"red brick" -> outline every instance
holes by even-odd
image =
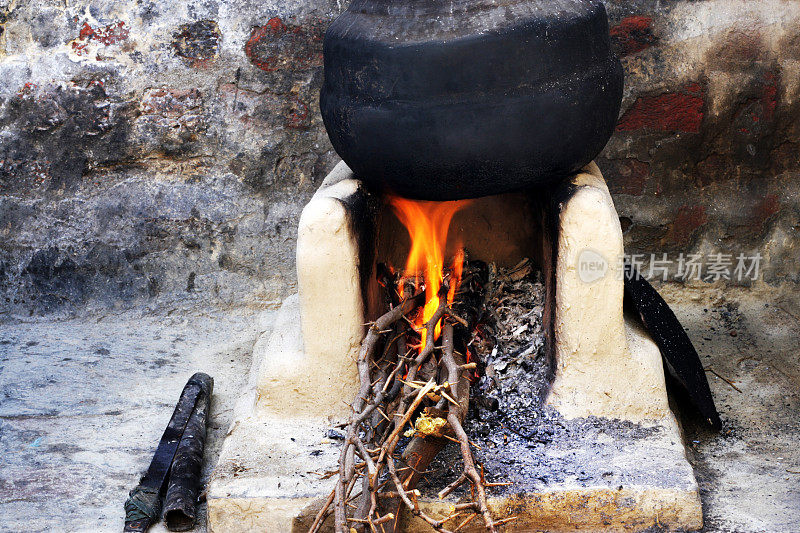
[[[694,205],[690,206],[684,205],[678,211],[664,239],[670,243],[680,245],[685,245],[689,243],[696,230],[707,222],[707,218],[704,206],[698,205]]]
[[[733,122],[734,134],[738,134],[753,137],[760,137],[768,132],[774,120],[778,104],[778,88],[780,81],[780,73],[775,71],[769,71],[759,81],[754,93],[740,104],[736,110]]]
[[[650,164],[634,159],[623,159],[614,161],[614,171],[609,177],[609,187],[611,192],[615,194],[641,195],[643,193],[646,181],[650,173]]]
[[[82,55],[86,53],[86,48],[91,41],[96,41],[106,46],[116,44],[128,38],[129,34],[128,29],[123,21],[118,21],[102,27],[94,28],[87,23],[84,24],[79,33],[79,37],[72,42],[72,47],[77,55]]]
[[[692,83],[683,87],[680,91],[665,93],[653,96],[640,96],[621,118],[617,126],[617,131],[633,131],[642,130],[666,132],[678,132],[695,133],[699,132],[704,115],[703,111],[705,91],[700,83]]]
[[[141,109],[143,115],[159,115],[166,118],[177,118],[182,116],[188,112],[200,109],[203,105],[201,92],[197,89],[178,89],[159,88],[150,90],[143,96]]]
[[[775,172],[783,172],[797,169],[800,165],[800,144],[787,141],[782,143],[774,148],[771,152],[770,156],[771,162]]]
[[[760,98],[764,111],[764,120],[772,120],[778,103],[778,87],[780,80],[780,76],[779,72],[768,72],[764,77],[764,83],[761,91]]]
[[[740,31],[732,31],[725,36],[721,44],[719,53],[720,57],[723,61],[730,62],[749,63],[763,58],[764,54],[764,45],[762,37],[757,33],[747,33]]]
[[[254,27],[245,46],[245,54],[256,67],[268,72],[283,70],[299,71],[322,66],[322,38],[324,34],[324,25],[319,23],[310,23],[306,25],[289,25],[278,17],[273,17],[263,26]]]
[[[621,56],[625,56],[639,52],[653,45],[657,40],[652,30],[652,17],[637,15],[628,17],[620,21],[620,23],[610,29],[610,33],[612,41]]]
[[[725,181],[731,179],[732,175],[732,164],[729,159],[717,153],[713,153],[697,163],[695,175],[700,186],[703,187],[712,183]]]
[[[204,67],[212,60],[217,57],[221,35],[219,28],[216,22],[212,20],[202,20],[181,25],[178,30],[173,36],[173,49],[178,56],[184,59],[187,64],[192,67]]]
[[[289,105],[288,116],[285,125],[287,128],[294,129],[308,129],[311,123],[311,119],[308,107],[302,100],[295,98],[289,101]]]
[[[760,229],[775,215],[780,211],[781,205],[776,195],[772,194],[768,194],[756,205],[753,211],[752,223],[756,228]]]

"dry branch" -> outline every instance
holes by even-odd
[[[400,519],[404,508],[430,525],[433,530],[443,533],[451,533],[444,525],[451,521],[461,520],[455,532],[478,516],[482,518],[488,531],[493,532],[507,519],[495,522],[487,506],[486,489],[489,485],[476,468],[470,442],[462,426],[469,406],[470,387],[469,376],[478,366],[465,360],[455,348],[457,327],[467,338],[482,311],[467,308],[467,314],[456,315],[466,308],[447,303],[448,283],[444,282],[440,288],[438,307],[425,325],[425,346],[419,346],[418,335],[408,324],[414,324],[408,317],[422,305],[422,293],[412,297],[407,292],[399,303],[393,282],[385,272],[382,283],[390,293],[393,308],[370,325],[362,343],[357,362],[360,385],[354,401],[339,459],[337,481],[334,489],[317,515],[309,531],[318,532],[333,507],[336,533],[358,532],[393,533],[401,530]],[[461,504],[449,516],[439,519],[427,515],[419,506],[417,485],[433,460],[450,440],[458,443],[464,467],[458,479],[439,494],[442,498],[464,483],[469,483],[473,500],[467,504]],[[413,437],[401,454],[397,449],[403,435],[414,433]],[[441,322],[441,343],[436,346],[435,330]],[[350,494],[357,483],[361,491],[351,498]],[[482,304],[483,298],[471,293],[472,299]],[[460,350],[466,353],[465,341],[461,339]],[[405,292],[411,284],[404,283]]]

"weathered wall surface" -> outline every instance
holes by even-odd
[[[627,253],[668,253],[668,259],[677,259],[680,254],[701,254],[707,261],[719,253],[732,255],[731,275],[736,266],[736,256],[762,254],[763,279],[772,284],[800,280],[798,234],[800,218],[800,2],[763,0],[750,1],[730,0],[668,2],[608,0],[607,5],[611,22],[611,32],[626,70],[626,88],[618,129],[598,162],[607,178],[624,226]]]
[[[150,0],[42,1],[0,0],[0,310],[18,312],[73,312],[88,308],[201,302],[264,305],[290,291],[294,283],[294,246],[299,211],[336,160],[318,116],[317,97],[321,79],[321,40],[326,25],[344,7],[334,2],[302,0],[157,2]],[[622,217],[629,252],[762,252],[767,282],[798,281],[796,231],[800,218],[797,195],[800,166],[800,4],[775,0],[655,1],[608,1],[613,35],[627,72],[626,93],[618,131],[599,160]]]
[[[322,34],[339,7],[325,2],[251,0],[174,2],[102,0],[92,2],[0,0],[0,282],[1,308],[24,311],[79,310],[85,306],[122,306],[196,300],[262,305],[290,290],[294,277],[294,242],[300,209],[336,160],[321,124],[316,103],[320,83]]]

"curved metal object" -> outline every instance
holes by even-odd
[[[625,265],[624,285],[625,297],[633,306],[639,314],[645,326],[660,350],[667,368],[688,395],[693,405],[714,430],[721,429],[722,423],[715,405],[706,375],[698,354],[681,324],[666,302],[650,284],[630,263]]]

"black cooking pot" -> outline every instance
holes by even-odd
[[[601,151],[614,129],[620,106],[623,83],[622,67],[610,48],[606,11],[600,0],[353,0],[348,9],[332,23],[324,38],[324,82],[320,99],[321,114],[334,149],[359,177],[370,185],[412,198],[446,200],[490,195],[558,181],[587,164]]]

